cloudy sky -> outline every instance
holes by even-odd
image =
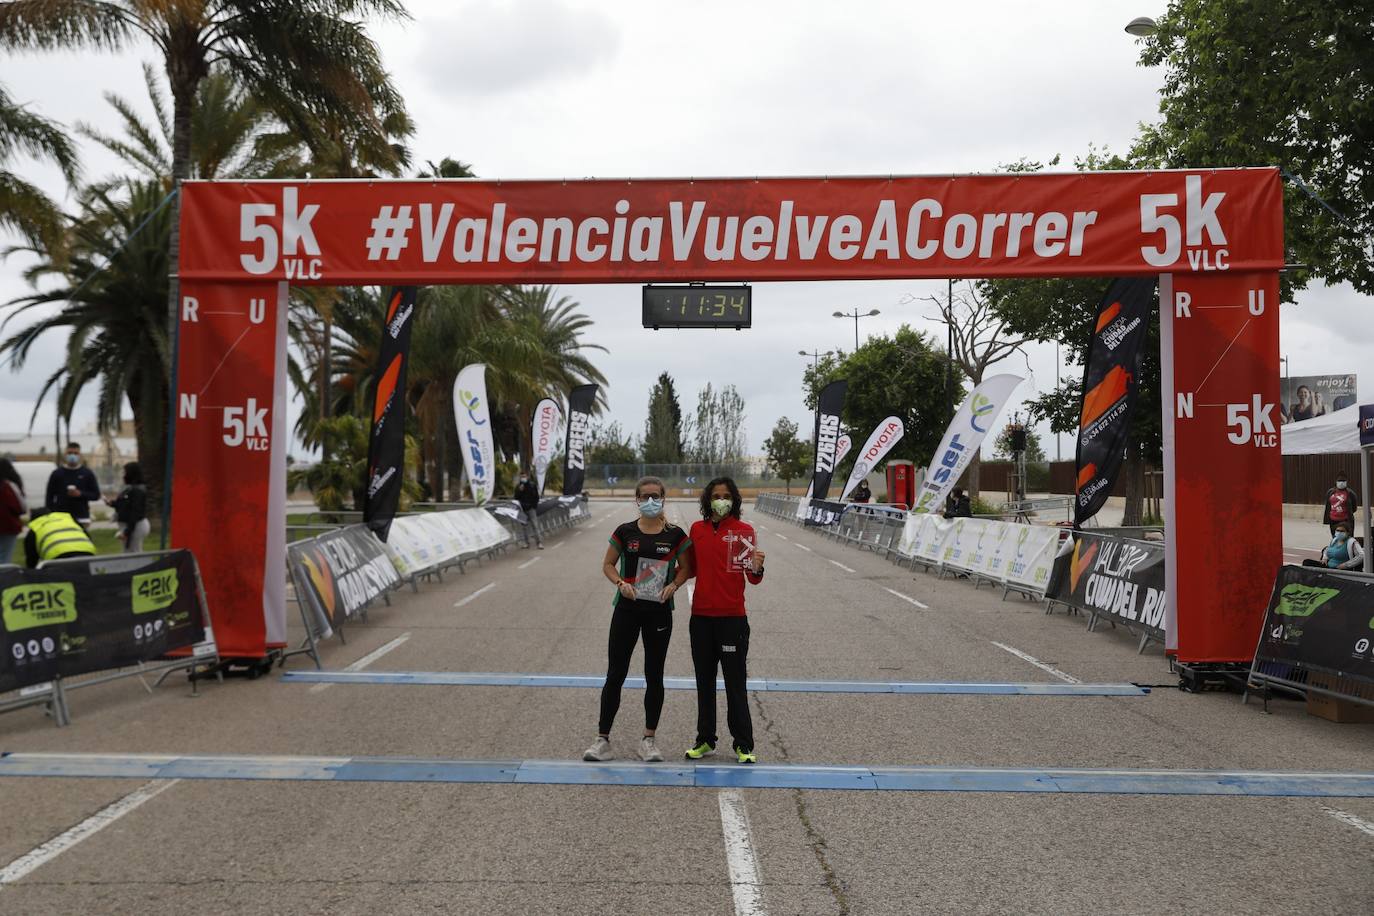
[[[1141,122],[1155,118],[1161,71],[1138,68],[1136,41],[1122,30],[1131,17],[1160,12],[1156,0],[1088,0],[1042,3],[977,1],[959,4],[762,2],[659,3],[563,0],[411,1],[412,22],[375,27],[387,63],[420,129],[412,144],[417,163],[452,155],[490,178],[910,174],[988,171],[1020,158],[1071,160],[1092,146],[1124,151]],[[831,316],[838,309],[881,310],[861,323],[861,334],[892,332],[905,322],[944,336],[923,297],[944,291],[943,282],[757,283],[754,328],[744,331],[650,331],[639,328],[639,286],[566,286],[596,323],[587,340],[609,348],[598,360],[608,378],[611,416],[633,433],[643,428],[649,385],[662,370],[674,375],[687,410],[704,383],[735,384],[747,403],[749,443],[755,453],[780,415],[809,425],[799,389],[805,350],[854,347],[854,322]],[[112,90],[146,107],[139,64],[156,59],[150,45],[116,55],[7,55],[0,59],[0,80],[14,96],[67,126],[81,121],[113,129],[113,113],[100,95]],[[1361,371],[1362,401],[1374,400],[1374,322],[1361,319],[1370,303],[1347,288],[1314,288],[1283,309],[1282,344],[1293,375]],[[23,374],[0,374],[0,432],[24,429],[41,381],[58,363],[62,342],[54,337],[40,346]],[[1034,345],[1001,366],[1026,377],[1023,396],[1055,386],[1054,345]],[[24,294],[21,256],[0,264],[0,302]],[[86,144],[85,169],[90,177],[110,174],[117,164]],[[58,197],[65,189],[55,169],[19,164]],[[80,429],[92,415],[88,398],[72,425]],[[44,406],[36,428],[51,429],[53,412]],[[1055,438],[1045,432],[1046,451],[1054,458]]]

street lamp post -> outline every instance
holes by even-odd
[[[856,352],[859,347],[859,327],[858,322],[860,317],[868,317],[880,315],[879,309],[872,309],[866,313],[862,313],[856,308],[852,313],[837,311],[833,313],[833,316],[839,318],[853,318],[855,323],[855,346]]]
[[[1136,37],[1148,37],[1158,33],[1158,25],[1156,21],[1149,17],[1141,16],[1133,19],[1123,28],[1129,34]]]
[[[832,355],[833,351],[812,351],[800,350],[798,354],[805,357],[809,356],[813,358],[813,373],[818,367],[818,363],[819,357],[823,355],[828,357]]]
[[[945,389],[945,401],[948,411],[948,422],[952,422],[955,410],[953,400],[953,278],[948,280],[948,295],[946,316],[947,322],[947,365]]]

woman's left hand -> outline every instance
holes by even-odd
[[[660,597],[660,602],[665,603],[671,599],[676,592],[678,588],[677,584],[669,582],[662,591]]]
[[[756,574],[762,571],[766,555],[762,550],[755,550],[752,555],[751,560],[751,569]]]

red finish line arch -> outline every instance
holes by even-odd
[[[173,487],[173,542],[195,551],[201,563],[222,655],[254,658],[285,642],[286,301],[288,285],[750,281],[1160,275],[1169,595],[1168,648],[1183,662],[1244,662],[1252,657],[1274,573],[1281,561],[1281,462],[1274,413],[1278,398],[1278,272],[1283,266],[1282,188],[1276,168],[1019,175],[507,181],[486,180],[185,182],[181,192],[181,298]]]

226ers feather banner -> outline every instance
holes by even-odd
[[[1076,468],[1075,527],[1079,526],[1097,513],[1110,494],[1124,457],[1129,438],[1130,421],[1137,390],[1142,341],[1147,338],[1154,301],[1155,278],[1120,278],[1111,284],[1100,305],[1084,376],[1081,418],[1077,441]]]
[[[416,287],[393,288],[387,298],[377,371],[368,458],[368,483],[364,505],[364,522],[385,543],[398,508],[404,474],[404,422],[406,374],[417,291]]]
[[[841,413],[847,389],[847,380],[836,380],[825,386],[818,396],[814,436],[814,452],[812,486],[812,498],[825,499],[828,495],[834,471],[837,464],[837,449],[840,436]]]
[[[586,450],[592,410],[598,393],[598,386],[594,384],[585,384],[573,388],[569,394],[563,481],[563,496],[580,495],[585,482]]]

